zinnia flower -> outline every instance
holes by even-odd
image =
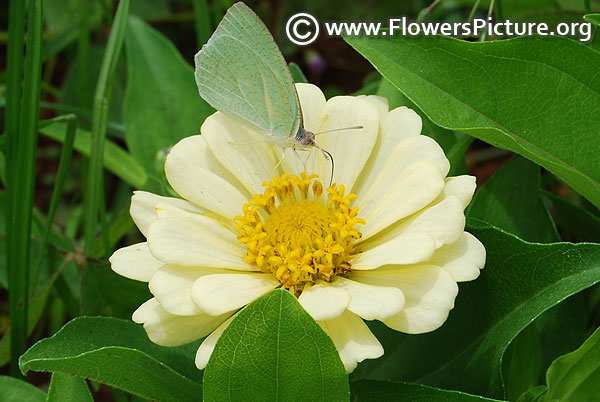
[[[332,154],[335,161],[334,184],[328,188],[331,165],[317,150],[305,161],[291,153],[278,165],[282,150],[263,142],[246,145],[235,145],[262,139],[261,135],[218,112],[206,119],[200,134],[183,139],[168,154],[165,167],[168,182],[183,199],[164,197],[136,190],[131,203],[131,217],[148,241],[117,250],[110,259],[114,271],[129,278],[148,282],[153,296],[133,313],[133,321],[143,324],[150,339],[159,345],[177,346],[206,337],[195,356],[198,369],[206,366],[217,340],[241,308],[277,287],[288,289],[331,338],[348,373],[362,360],[381,356],[384,350],[363,320],[379,320],[392,329],[411,334],[430,332],[443,325],[458,293],[457,282],[475,279],[485,262],[485,250],[481,243],[464,229],[464,210],[473,195],[476,180],[472,176],[446,177],[450,165],[438,143],[421,134],[421,118],[405,106],[389,111],[386,99],[374,96],[339,96],[326,101],[321,91],[311,84],[297,84],[306,129],[315,132],[358,125],[365,128],[318,135],[318,143]]]

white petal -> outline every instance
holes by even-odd
[[[454,307],[454,300],[458,292],[458,286],[450,274],[442,268],[431,265],[415,265],[411,266],[403,266],[393,269],[355,272],[352,276],[354,280],[373,285],[384,286],[393,286],[399,288],[405,296],[405,307],[398,313],[382,321],[389,327],[399,331],[413,334],[433,331],[444,323],[450,310]]]
[[[471,200],[476,187],[476,179],[474,176],[462,175],[463,176],[449,177],[445,179],[445,185],[443,190],[439,197],[439,201],[450,196],[456,196],[461,202],[463,206],[463,209],[467,207]]]
[[[152,277],[165,263],[158,260],[151,254],[147,242],[135,244],[116,250],[109,259],[113,271],[125,277],[139,281],[148,282]]]
[[[213,268],[193,267],[185,267],[174,265],[166,265],[159,269],[149,282],[149,288],[151,292],[164,309],[171,314],[183,316],[197,315],[203,312],[192,302],[191,294],[193,283],[201,276],[224,272],[222,270]]]
[[[304,309],[317,321],[333,319],[343,313],[350,302],[350,294],[343,289],[330,286],[328,283],[321,281],[316,284],[308,287],[303,290],[298,300]]]
[[[153,342],[163,346],[177,346],[189,343],[205,336],[211,332],[227,319],[230,315],[212,316],[204,314],[184,317],[168,314],[155,299],[150,299],[139,307],[133,314],[133,322],[142,323],[149,337]]]
[[[296,88],[302,110],[304,128],[309,131],[314,132],[318,131],[318,126],[320,122],[322,112],[326,102],[325,96],[319,88],[313,84],[303,83],[296,84]]]
[[[243,205],[247,202],[247,197],[243,194],[233,185],[216,173],[205,169],[199,161],[207,152],[204,138],[200,135],[185,138],[176,144],[167,157],[165,164],[165,171],[168,181],[175,191],[183,197],[197,204],[226,218],[231,219],[240,213]]]
[[[486,256],[486,251],[481,242],[468,232],[464,232],[456,242],[445,245],[435,252],[429,263],[440,266],[448,271],[456,281],[469,281],[478,277],[480,273],[480,269],[484,267]]]
[[[379,127],[379,116],[376,108],[369,101],[355,97],[339,96],[328,100],[323,111],[323,116],[319,128],[319,132],[355,126],[363,126],[363,128],[325,133],[317,136],[317,143],[324,149],[328,151],[333,155],[335,166],[333,182],[345,185],[348,190],[352,188],[364,165],[370,156],[378,135]],[[331,173],[331,162],[326,160],[321,154],[319,150],[313,150],[307,168],[308,172],[318,172],[323,183],[328,184]],[[313,170],[316,162],[318,169]]]
[[[381,170],[388,159],[397,146],[408,138],[419,136],[422,126],[422,121],[419,115],[412,110],[405,107],[399,107],[385,114],[380,121],[380,133],[370,158],[364,168],[358,181],[352,191],[359,194],[367,190],[371,183]]]
[[[155,207],[158,202],[166,203],[187,211],[201,214],[207,211],[187,201],[178,198],[166,197],[143,191],[134,191],[131,202],[130,213],[134,222],[141,232],[147,237],[149,227],[157,218]]]
[[[204,276],[195,281],[192,290],[192,300],[201,310],[209,314],[218,315],[235,310],[244,306],[267,293],[281,284],[272,275],[260,273],[251,273],[243,274],[239,274],[217,274]]]
[[[354,256],[351,261],[353,269],[360,270],[369,270],[377,268],[384,265],[393,264],[400,264],[404,265],[427,261],[433,254],[436,248],[436,241],[430,236],[423,233],[413,235],[395,237],[387,241],[376,243],[368,250]]]
[[[210,149],[220,163],[228,168],[239,181],[251,194],[260,193],[264,190],[262,183],[272,177],[275,172],[274,168],[281,157],[279,150],[265,142],[264,133],[256,133],[242,124],[218,112],[207,118],[202,126],[201,131]]]
[[[207,337],[204,340],[197,351],[195,358],[195,364],[198,369],[202,370],[206,367],[213,352],[217,342],[224,331],[238,314],[236,313],[224,322],[215,330]]]
[[[149,228],[148,243],[150,250],[155,257],[167,263],[184,266],[197,266],[243,270],[251,270],[255,269],[242,260],[247,254],[232,232],[213,219],[200,215],[185,217],[176,217],[158,220]]]
[[[456,196],[450,196],[441,202],[425,209],[414,216],[399,224],[390,234],[392,236],[400,236],[419,233],[423,233],[428,234],[436,240],[436,249],[445,244],[449,244],[455,242],[462,235],[464,228],[465,220],[462,203]]]
[[[375,106],[378,111],[379,116],[380,120],[380,127],[381,129],[381,124],[383,120],[388,113],[389,109],[389,103],[387,98],[381,96],[375,95],[361,95],[357,97],[368,101]]]
[[[352,312],[367,320],[382,320],[395,314],[401,311],[405,303],[405,299],[401,290],[394,287],[369,285],[351,280],[352,275],[349,279],[338,276],[332,280],[331,285],[336,288],[343,289],[351,294],[351,300],[348,309]]]
[[[331,320],[321,321],[317,321],[321,327],[329,336],[332,340],[338,351],[347,373],[351,372],[356,368],[357,364],[365,359],[372,359],[380,357],[384,351],[382,346],[360,317],[349,311],[345,311],[343,314]]]
[[[367,193],[359,198],[359,216],[367,221],[362,231],[363,239],[367,239],[383,229],[391,225],[399,220],[416,212],[428,205],[441,191],[444,185],[443,177],[438,167],[428,161],[420,161],[412,164],[407,167],[400,161],[390,158]]]

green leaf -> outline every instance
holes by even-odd
[[[126,140],[129,150],[146,171],[160,178],[163,174],[163,168],[156,163],[158,157],[182,138],[200,133],[200,128],[206,117],[215,111],[202,100],[196,87],[192,67],[185,62],[172,43],[160,33],[136,17],[130,17],[126,37],[128,80],[123,114],[126,131]]]
[[[52,376],[49,389],[47,402],[84,402],[89,401],[93,402],[92,396],[86,381],[87,380],[67,374],[57,372],[52,374]]]
[[[373,381],[364,380],[351,383],[352,401],[369,402],[472,402],[493,402],[499,400],[485,398],[480,396],[472,395],[461,392],[438,389],[418,384],[402,383],[398,383],[383,381]]]
[[[336,349],[331,340],[304,310],[289,292],[279,289],[271,292],[247,306],[239,314],[229,325],[220,338],[205,371],[204,382],[204,400],[224,402],[229,401],[268,401],[272,400],[293,401],[348,401],[349,395],[347,376]]]
[[[594,72],[600,64],[600,53],[572,40],[555,37],[530,37],[499,41],[473,43],[443,37],[427,38],[372,38],[346,37],[347,41],[366,58],[389,80],[420,108],[436,124],[449,129],[463,131],[496,146],[516,152],[541,165],[564,180],[594,204],[600,207],[600,166],[597,162],[597,151],[600,147],[600,137],[592,135],[600,124],[600,81]]]
[[[600,394],[600,327],[575,351],[560,357],[553,362],[548,371],[546,376],[548,389],[547,393],[543,399],[544,402],[560,401],[569,402],[597,402]]]
[[[515,156],[502,166],[477,193],[467,211],[467,216],[485,222],[490,225],[516,235],[522,239],[532,242],[540,242],[545,243],[558,241],[559,237],[551,217],[540,197],[540,186],[541,176],[539,167],[522,157]]]
[[[542,353],[540,336],[535,323],[532,323],[521,332],[511,343],[504,356],[503,364],[505,368],[506,395],[508,400],[513,401],[517,399],[522,393],[538,385],[540,377],[542,365]]]
[[[583,16],[584,20],[585,20],[594,24],[595,25],[600,26],[600,14],[587,14]]]
[[[308,81],[306,77],[299,66],[295,63],[291,62],[288,66],[294,82],[297,83],[307,83]]]
[[[65,373],[100,382],[144,398],[165,401],[197,400],[201,392],[201,385],[194,381],[200,378],[200,373],[193,364],[194,347],[166,348],[153,344],[147,337],[142,327],[131,322],[112,318],[100,317],[80,317],[71,321],[52,337],[39,341],[21,356],[19,363],[22,373],[32,370]]]
[[[42,391],[34,386],[24,381],[7,376],[0,376],[0,399],[4,402],[46,402],[46,394]]]
[[[551,208],[557,224],[561,229],[567,231],[573,239],[578,241],[595,242],[600,242],[600,218],[589,211],[582,208],[566,200],[551,193],[543,191],[543,195],[551,202],[552,208]]]
[[[547,387],[542,385],[530,389],[525,392],[518,397],[517,402],[538,402],[540,397],[544,395],[546,391]]]
[[[366,375],[372,379],[418,382],[443,388],[451,388],[475,394],[498,398],[504,398],[504,386],[501,373],[503,356],[510,342],[526,327],[542,313],[566,298],[600,281],[600,244],[574,244],[566,243],[540,244],[528,243],[500,230],[483,226],[470,231],[485,245],[487,252],[487,261],[480,277],[472,282],[461,283],[454,310],[450,312],[449,319],[441,328],[429,334],[417,335],[401,335],[382,326],[376,328],[378,337],[382,342],[386,352],[382,358],[366,364]]]
[[[110,171],[133,187],[138,189],[143,188],[148,178],[142,166],[128,153],[119,146],[108,140],[106,140],[104,148],[104,166]],[[83,155],[90,156],[91,132],[78,128],[76,132],[75,139],[74,148]],[[62,143],[65,141],[65,123],[55,123],[41,128],[40,127],[39,132],[46,136]]]

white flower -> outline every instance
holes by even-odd
[[[326,133],[317,137],[319,144],[333,155],[335,162],[334,185],[327,190],[331,164],[315,149],[306,162],[291,152],[276,169],[282,150],[262,142],[246,145],[234,145],[262,139],[260,135],[218,112],[209,117],[202,126],[202,134],[181,140],[168,155],[165,168],[170,185],[185,199],[169,198],[137,190],[132,199],[131,216],[148,241],[117,250],[110,260],[114,271],[129,278],[147,282],[154,297],[134,311],[133,321],[142,323],[152,342],[167,346],[182,345],[209,335],[197,351],[196,366],[204,369],[218,339],[238,310],[276,287],[287,288],[333,340],[348,373],[362,360],[382,356],[383,348],[362,320],[379,320],[392,329],[413,334],[433,331],[444,323],[458,293],[457,281],[474,280],[485,263],[485,249],[475,237],[464,231],[464,209],[470,201],[475,188],[474,176],[446,177],[450,165],[438,143],[421,134],[421,118],[412,110],[402,107],[389,111],[385,98],[339,96],[326,101],[320,89],[310,84],[297,84],[303,112],[305,127],[314,132],[359,125],[365,129]]]

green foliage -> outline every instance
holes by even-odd
[[[53,373],[48,392],[48,397],[47,402],[80,402],[93,401],[93,399],[85,379],[79,378],[71,375],[58,372]]]
[[[296,401],[347,401],[349,396],[348,383],[344,368],[333,343],[290,293],[284,290],[274,290],[245,307],[226,329],[218,341],[205,373],[204,380],[204,401],[262,401],[273,400]]]
[[[33,385],[21,380],[6,376],[0,376],[0,399],[5,402],[46,402],[46,394]]]
[[[212,108],[201,99],[195,84],[192,67],[184,61],[171,42],[157,31],[135,17],[130,17],[127,31],[126,42],[128,73],[128,81],[123,113],[126,132],[126,142],[131,153],[144,168],[148,174],[157,177],[163,177],[164,154],[168,152],[169,148],[182,138],[199,133],[204,119],[213,112]]]
[[[156,345],[149,341],[141,327],[130,322],[111,318],[93,317],[80,317],[71,321],[52,337],[41,341],[30,348],[21,358],[19,362],[23,374],[30,370],[72,374],[82,378],[97,381],[145,398],[166,401],[194,400],[201,391],[198,372],[193,365],[193,350],[178,348],[164,348]]]
[[[403,39],[366,38],[347,37],[346,41],[377,67],[378,71],[418,106],[436,124],[448,129],[460,130],[494,145],[521,154],[556,174],[596,205],[600,207],[600,165],[595,162],[595,153],[600,147],[600,137],[588,134],[595,131],[600,123],[597,111],[600,106],[600,81],[591,73],[600,63],[600,53],[571,40],[556,38],[520,38],[495,42],[473,43],[443,37]]]

